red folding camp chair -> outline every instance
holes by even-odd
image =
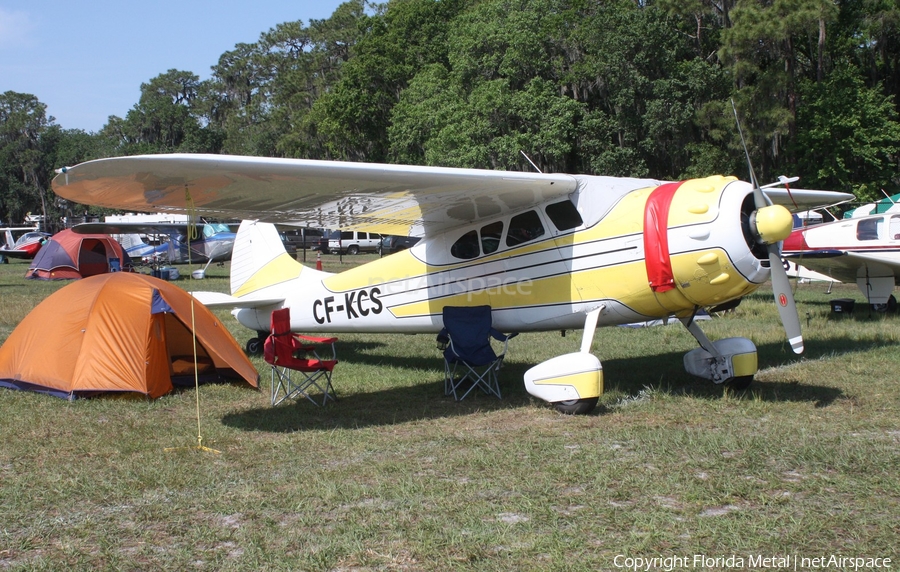
[[[264,359],[272,368],[272,380],[271,397],[273,407],[286,399],[301,396],[306,398],[316,405],[325,405],[329,400],[336,401],[331,379],[332,371],[337,363],[335,345],[337,337],[325,338],[306,336],[292,333],[290,329],[290,308],[284,308],[271,313],[271,332],[264,344]],[[315,344],[331,344],[332,359],[321,359],[317,353]],[[318,394],[309,393],[317,390]]]

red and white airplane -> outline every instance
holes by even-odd
[[[795,230],[783,243],[782,254],[790,262],[842,282],[851,283],[855,282],[873,309],[881,311],[895,311],[898,304],[893,293],[900,270],[900,213],[884,213],[875,215],[840,220]]]
[[[0,260],[4,257],[23,259],[33,259],[46,240],[51,235],[48,233],[37,231],[35,227],[12,227],[1,229],[0,231],[5,231],[5,245],[0,248]],[[12,233],[17,231],[29,231],[14,240]]]

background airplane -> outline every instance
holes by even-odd
[[[293,331],[439,332],[443,306],[490,304],[496,329],[509,332],[584,329],[580,351],[549,359],[525,373],[526,390],[567,413],[585,413],[594,407],[603,388],[602,366],[590,350],[595,328],[673,316],[681,320],[701,346],[684,356],[686,370],[711,381],[746,386],[757,370],[756,345],[744,338],[709,341],[692,317],[702,308],[733,304],[772,277],[775,300],[792,349],[801,353],[804,342],[777,243],[791,234],[792,216],[779,202],[802,210],[852,199],[847,193],[775,189],[720,176],[671,183],[648,179],[208,155],[156,155],[98,160],[63,169],[53,182],[55,193],[74,202],[135,211],[194,211],[202,215],[244,219],[236,239],[231,271],[231,294],[196,293],[203,302],[233,307],[240,323],[266,336],[272,310],[290,306]],[[259,221],[423,237],[414,247],[336,275],[307,268],[286,254],[274,225]]]
[[[76,225],[72,230],[82,234],[106,234],[115,235],[122,246],[133,260],[150,260],[162,263],[213,262],[227,260],[231,258],[235,234],[228,225],[220,223],[207,223],[203,222],[192,225],[185,223],[139,223],[123,222],[105,223],[87,223]],[[162,237],[158,244],[150,244],[142,239],[141,235]],[[188,235],[193,232],[194,236],[188,241]]]
[[[886,197],[876,202],[863,205],[854,209],[845,212],[843,218],[855,218],[878,214],[891,213],[900,212],[900,193],[895,195]]]
[[[6,262],[6,258],[33,259],[42,246],[46,239],[51,236],[49,233],[37,231],[35,227],[12,227],[0,229],[4,231],[5,239],[5,246],[0,247],[0,262]],[[13,238],[13,232],[19,232],[21,231],[27,231],[15,240]]]
[[[881,311],[895,311],[897,306],[896,298],[893,294],[897,277],[900,273],[900,213],[886,213],[877,215],[849,218],[795,230],[783,243],[783,256],[790,262],[839,281],[856,284],[874,310]]]

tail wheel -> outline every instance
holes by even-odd
[[[245,347],[246,353],[251,356],[257,356],[262,354],[263,346],[263,339],[256,337],[248,340]]]
[[[870,306],[872,310],[876,312],[880,312],[895,313],[897,310],[897,300],[894,295],[890,295],[886,304],[871,304]]]
[[[585,415],[593,411],[597,404],[600,397],[593,397],[593,398],[570,400],[553,403],[554,407],[561,413],[568,415]]]

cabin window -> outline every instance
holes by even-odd
[[[353,240],[353,232],[351,231],[342,231],[340,234],[339,239],[342,240]]]
[[[482,252],[485,254],[490,254],[498,250],[503,230],[503,223],[498,221],[482,227],[480,232]]]
[[[857,239],[861,241],[873,240],[877,240],[879,236],[879,231],[883,222],[883,218],[879,218],[875,219],[862,220],[858,223],[857,230]]]
[[[452,246],[450,251],[452,256],[461,259],[469,259],[476,258],[479,254],[478,233],[474,230],[473,230],[466,233],[457,240]]]
[[[506,241],[506,246],[513,246],[527,242],[536,239],[544,234],[544,228],[536,211],[532,210],[515,216],[511,219]]]
[[[890,223],[889,238],[896,240],[900,240],[900,215],[895,215],[891,217]]]
[[[202,229],[202,233],[204,237],[208,238],[220,233],[226,233],[231,232],[230,228],[226,224],[218,223],[208,223],[203,225]]]
[[[569,199],[561,202],[548,205],[545,210],[549,218],[559,231],[564,231],[583,225],[583,219],[574,204]]]

